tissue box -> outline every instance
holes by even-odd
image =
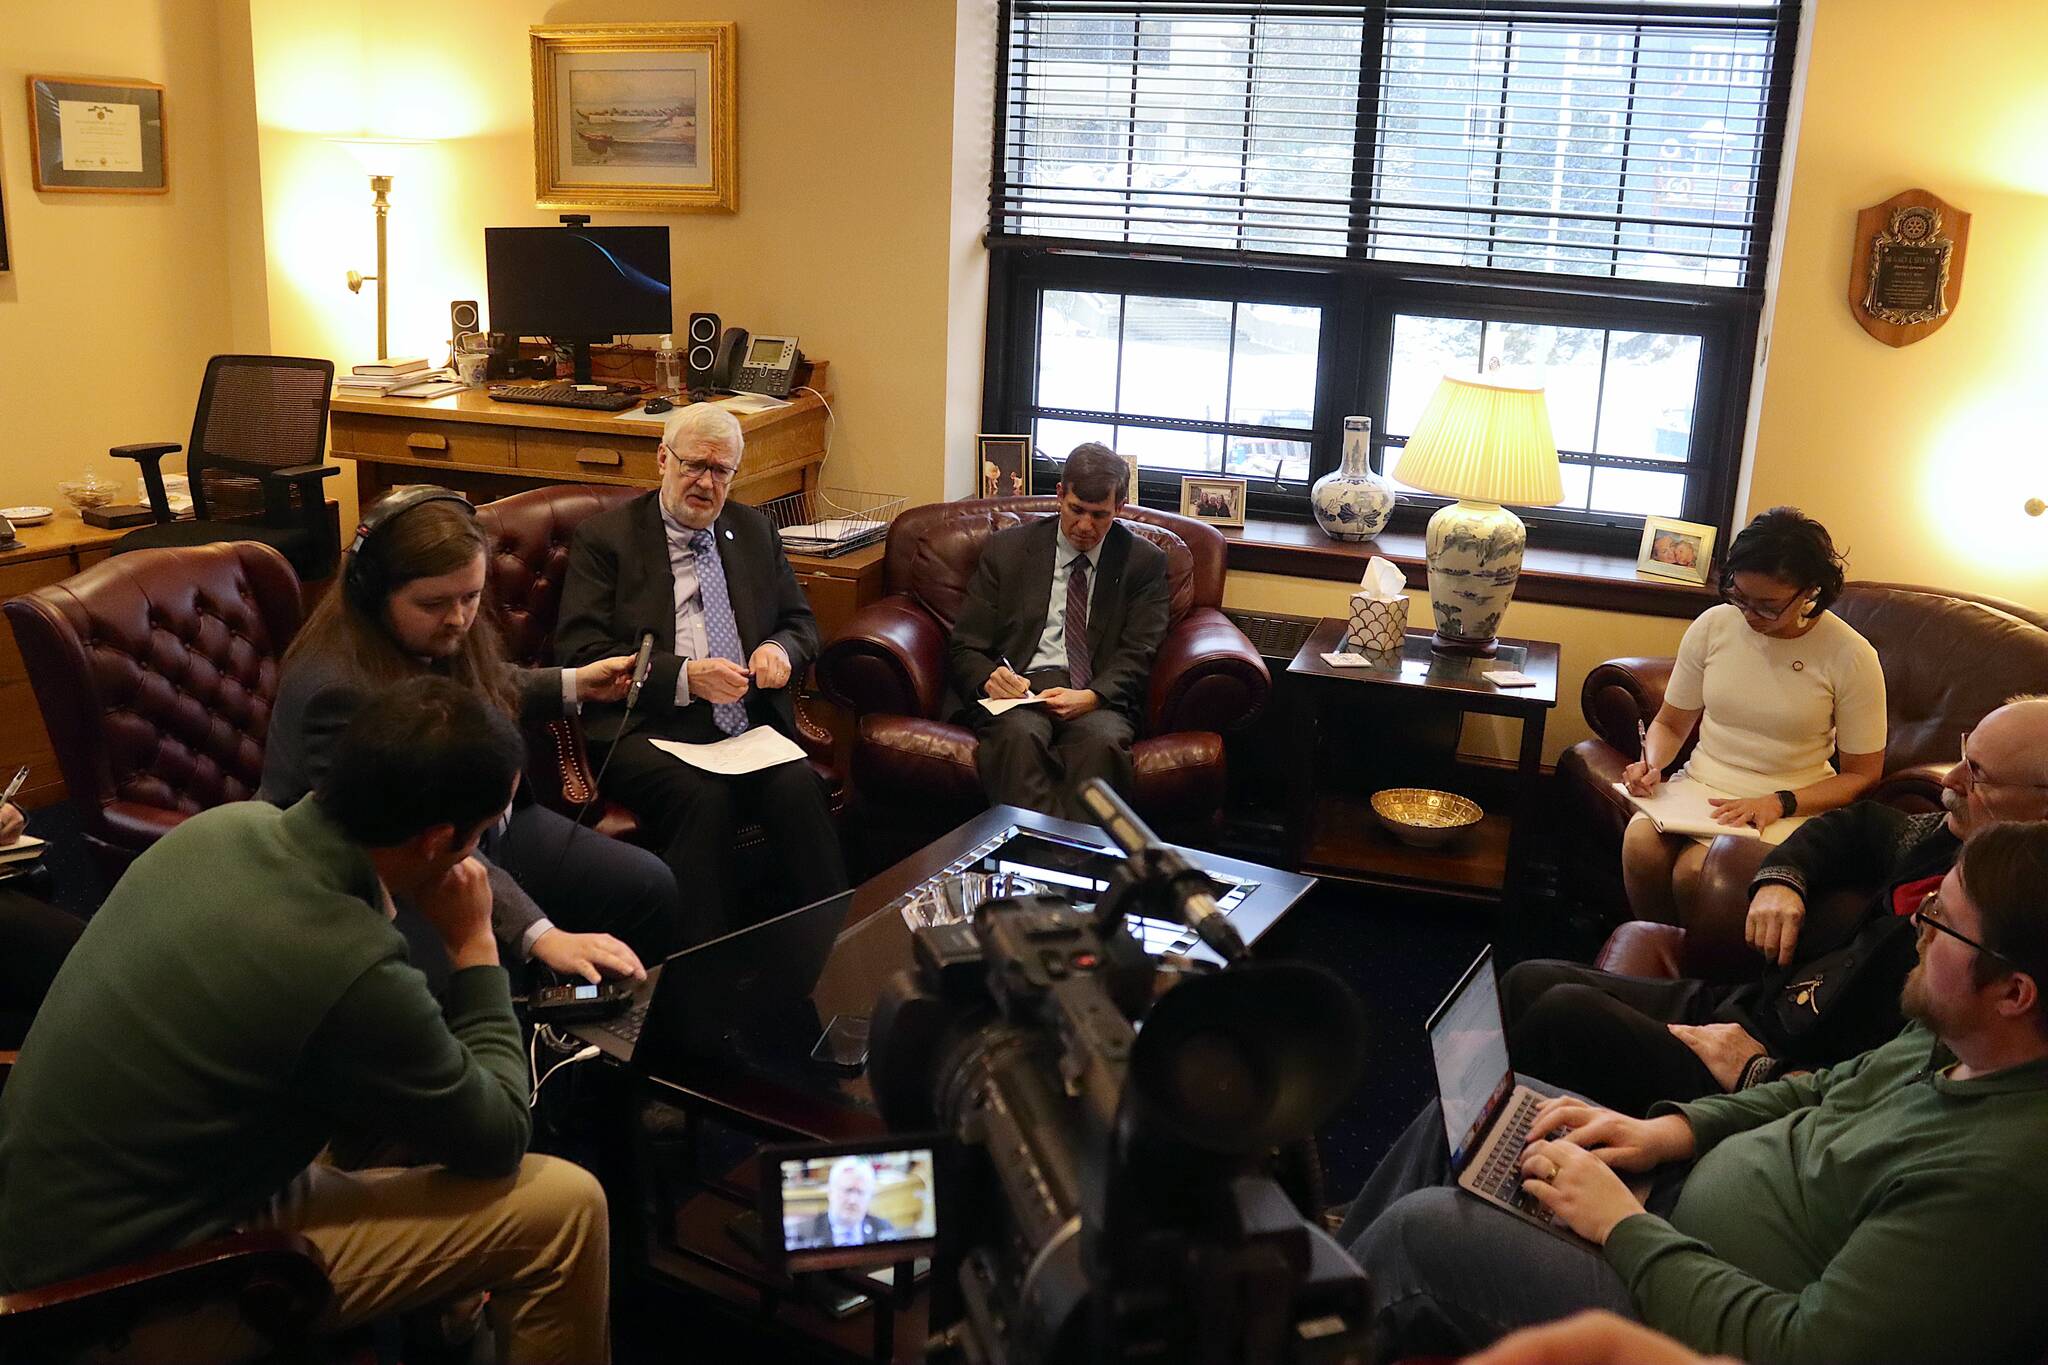
[[[1409,599],[1405,596],[1388,599],[1377,599],[1361,593],[1351,596],[1347,640],[1350,649],[1361,652],[1385,652],[1397,650],[1401,647],[1407,622]]]

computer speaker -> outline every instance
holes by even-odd
[[[713,387],[712,378],[717,361],[721,324],[719,316],[711,313],[692,313],[688,320],[685,371],[687,387],[692,393]]]
[[[459,341],[463,336],[475,333],[481,329],[479,304],[475,301],[456,300],[450,303],[451,338]]]

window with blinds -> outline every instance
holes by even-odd
[[[1741,288],[1759,284],[1781,131],[1773,87],[1785,69],[1797,6],[1772,0],[1711,4],[1634,0],[1524,0],[1520,3],[1247,4],[1207,0],[1117,4],[1088,0],[1007,0],[1000,144],[991,206],[994,236],[1179,249],[1196,256],[1344,258]]]

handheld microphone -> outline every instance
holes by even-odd
[[[1105,781],[1093,778],[1079,790],[1080,802],[1132,865],[1133,871],[1147,873],[1163,881],[1188,925],[1227,963],[1248,955],[1239,932],[1213,898],[1206,875],[1174,849],[1161,843],[1150,829]]]
[[[650,672],[655,639],[655,632],[648,631],[642,633],[625,702],[628,711],[633,707]]]

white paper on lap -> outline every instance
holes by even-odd
[[[738,735],[713,743],[693,744],[664,740],[650,740],[653,746],[703,771],[721,775],[742,775],[804,758],[804,751],[794,742],[772,727],[756,726]]]

